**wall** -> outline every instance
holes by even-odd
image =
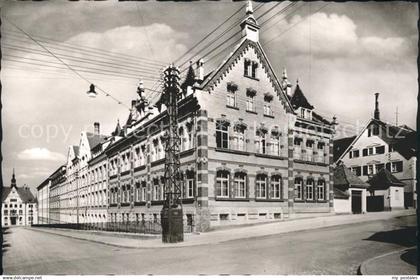
[[[334,212],[337,213],[351,213],[351,202],[350,197],[346,199],[340,199],[334,198]]]

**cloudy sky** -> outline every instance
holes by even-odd
[[[75,69],[83,70],[80,74],[125,104],[129,104],[134,97],[137,82],[141,77],[147,87],[152,88],[162,66],[174,61],[184,69],[190,59],[205,55],[205,71],[211,71],[231,49],[222,50],[225,44],[212,53],[211,50],[236,33],[226,46],[238,39],[240,29],[238,23],[227,35],[203,50],[207,43],[243,17],[244,11],[238,13],[189,54],[177,61],[180,56],[241,7],[245,2],[196,2],[192,3],[124,2],[20,2],[2,3],[2,48],[3,56],[1,76],[2,84],[3,178],[8,185],[13,167],[16,167],[18,183],[30,185],[33,189],[65,161],[68,146],[79,142],[81,130],[92,131],[93,121],[101,122],[101,133],[110,134],[119,119],[122,123],[127,119],[128,109],[103,94],[94,99],[86,97],[89,83],[65,68],[62,64],[24,34],[16,26],[32,37]],[[258,21],[262,23],[260,40],[278,75],[286,68],[290,80],[294,85],[297,78],[306,96],[319,113],[330,119],[335,114],[341,125],[352,126],[365,122],[373,115],[374,93],[380,92],[381,119],[394,123],[397,106],[399,123],[415,127],[417,104],[417,27],[418,10],[415,3],[395,2],[388,3],[372,2],[327,3],[323,2],[298,3],[281,12],[290,2],[254,4],[255,16],[259,17],[267,11]],[[348,128],[348,134],[358,129]]]

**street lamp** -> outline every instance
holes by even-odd
[[[95,86],[92,84],[91,83],[89,91],[87,91],[87,95],[92,98],[95,98],[97,96],[97,92],[95,90]]]

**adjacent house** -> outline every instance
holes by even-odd
[[[364,182],[347,168],[344,164],[342,163],[334,168],[334,211],[337,213],[349,213],[358,214],[367,212],[366,200],[367,194],[367,190],[370,186],[369,184]]]
[[[376,199],[380,204],[382,209],[378,210],[388,210],[403,209],[405,204],[404,203],[404,192],[405,184],[395,177],[388,169],[382,168],[379,172],[374,175],[367,181],[370,185],[369,189],[370,195]]]
[[[405,125],[392,125],[381,120],[378,105],[378,93],[376,97],[374,116],[366,125],[362,131],[357,135],[352,137],[340,139],[334,141],[334,155],[336,163],[343,162],[356,175],[366,182],[383,168],[387,169],[392,175],[405,184],[404,191],[404,195],[405,207],[415,207],[416,203],[416,170],[417,132]]]
[[[13,169],[13,173],[10,186],[3,186],[2,195],[2,208],[1,219],[2,227],[13,226],[28,226],[37,223],[37,201],[28,186],[18,187],[16,183],[15,173]]]

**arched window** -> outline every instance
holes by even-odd
[[[317,192],[316,190],[317,196],[317,200],[325,200],[325,183],[324,179],[319,179],[317,183]]]
[[[159,179],[154,179],[153,182],[153,200],[157,201],[160,200],[161,195],[161,191],[159,181]]]
[[[236,172],[234,178],[234,187],[235,197],[240,198],[245,198],[246,196],[246,179],[247,175],[243,172]]]
[[[136,182],[135,185],[135,201],[138,202],[140,201],[141,197],[141,189],[140,182]]]
[[[216,196],[219,197],[229,197],[229,178],[230,174],[229,171],[225,170],[218,170],[216,176]]]
[[[280,155],[280,134],[278,130],[276,129],[275,129],[271,131],[270,140],[270,154],[273,155],[277,156]]]
[[[295,178],[294,184],[295,190],[295,199],[299,200],[303,200],[303,182],[302,178],[298,177],[299,178]]]
[[[142,181],[141,184],[142,195],[141,196],[141,201],[145,202],[146,200],[146,188],[147,186],[146,181]]]
[[[263,174],[258,174],[256,178],[256,198],[264,199],[267,198],[267,175]]]
[[[309,200],[314,200],[314,180],[312,178],[308,178],[306,182],[306,199]]]
[[[282,189],[282,179],[280,175],[273,175],[271,178],[271,187],[270,191],[271,195],[271,198],[277,199],[281,199],[282,197],[283,190]]]

